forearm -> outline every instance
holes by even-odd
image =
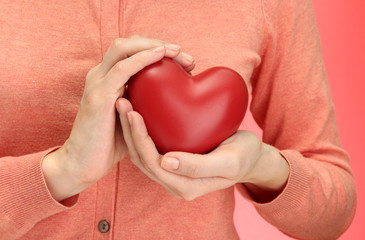
[[[318,160],[318,156],[305,157],[296,150],[283,150],[281,152],[288,161],[290,168],[290,173],[287,184],[282,192],[274,199],[268,203],[264,203],[252,202],[262,217],[288,235],[301,239],[337,239],[350,225],[354,216],[356,208],[356,189],[353,177],[348,167],[340,164],[336,165],[331,162],[323,162]]]
[[[262,143],[262,152],[251,174],[240,181],[243,187],[243,195],[254,204],[260,214],[269,222],[287,234],[298,238],[311,239],[336,239],[348,228],[354,216],[356,208],[356,188],[351,171],[346,161],[348,157],[340,147],[331,151],[341,153],[338,158],[330,153],[307,153],[305,158],[302,153],[295,150],[279,150],[269,145]],[[328,161],[320,161],[321,157]]]

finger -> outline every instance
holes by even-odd
[[[175,195],[180,196],[187,200],[192,200],[198,197],[213,191],[220,190],[231,186],[236,182],[231,180],[220,177],[202,178],[196,179],[189,177],[173,174],[162,169],[159,164],[161,157],[148,133],[142,118],[137,112],[132,111],[127,113],[132,121],[131,128],[132,137],[135,148],[144,166],[152,172],[159,183],[167,189],[172,191]]]
[[[119,117],[117,114],[117,119],[116,121],[114,133],[115,135],[115,142],[120,143],[121,145],[115,148],[118,152],[115,153],[119,156],[122,156],[118,159],[119,158],[115,158],[115,162],[113,163],[117,163],[128,155],[128,149],[125,142],[123,135],[123,133]]]
[[[161,185],[175,194],[187,200],[191,200],[214,191],[224,189],[233,185],[236,181],[220,177],[198,178],[198,179],[180,175],[163,170],[159,164],[161,157],[156,149],[152,140],[149,136],[142,117],[136,112],[132,111],[128,113],[132,121],[131,128],[132,138],[135,144],[135,147],[144,165],[153,172],[155,177]]]
[[[123,134],[124,139],[126,144],[128,148],[128,150],[131,160],[139,158],[138,154],[133,143],[133,141],[131,135],[131,130],[129,125],[129,121],[127,116],[128,112],[132,111],[133,109],[131,104],[127,99],[123,98],[119,98],[116,103],[116,106],[119,113],[119,118],[121,123]]]
[[[185,68],[184,68],[187,73],[191,75],[192,75],[191,72],[195,67],[195,61],[193,64]]]
[[[145,125],[142,116],[138,113],[131,110],[128,114],[131,126],[131,131],[132,139],[134,143],[135,149],[140,158],[143,165],[149,172],[153,173],[154,178],[158,180],[158,182],[166,188],[175,189],[172,183],[176,182],[183,177],[176,175],[163,170],[160,166],[161,155],[158,152],[151,137],[149,136]]]
[[[105,75],[116,63],[133,55],[141,51],[161,46],[166,45],[166,57],[175,57],[179,54],[180,50],[180,46],[173,44],[167,44],[159,40],[140,37],[133,37],[131,38],[119,38],[115,39],[108,49],[104,56],[103,60],[100,67],[100,74]]]
[[[189,72],[193,70],[195,66],[195,62],[194,58],[190,55],[184,52],[182,52],[175,57],[173,59],[182,66],[185,70],[185,71]]]
[[[159,179],[159,181],[165,183],[162,185],[169,186],[173,186],[172,182],[175,182],[182,177],[175,174],[172,174],[168,172],[161,168],[160,164],[162,156],[158,152],[152,139],[148,134],[144,121],[141,115],[134,111],[128,113],[131,123],[131,133],[135,148],[139,156],[144,167],[150,171],[155,177]]]
[[[141,161],[139,154],[137,153],[135,145],[132,138],[130,125],[128,117],[128,112],[132,111],[132,105],[127,99],[121,98],[119,99],[118,99],[116,104],[120,117],[119,117],[121,122],[123,134],[125,141],[129,151],[130,159],[139,169],[151,179],[163,186],[170,194],[171,195],[176,198],[181,198],[173,189],[169,187],[154,176],[150,171],[145,168]]]
[[[235,155],[233,150],[228,147],[224,145],[216,149],[212,152],[207,154],[194,154],[183,152],[172,152],[168,153],[162,158],[161,167],[168,171],[173,172],[177,174],[194,178],[219,177],[227,178],[232,179],[236,178],[236,175],[239,175],[240,169],[240,165],[239,161]]]
[[[160,60],[164,57],[165,51],[165,46],[161,46],[156,48],[142,51],[135,54],[121,61],[117,62],[107,74],[105,77],[105,81],[108,86],[112,89],[119,92],[123,87],[128,80],[132,76],[145,67]],[[118,93],[121,95],[124,93]]]
[[[175,44],[167,43],[161,40],[148,38],[138,35],[134,35],[129,38],[136,39],[142,39],[155,41],[156,43],[159,42],[159,43],[164,45],[166,49],[165,56],[168,57],[173,58],[177,56],[177,55],[181,53],[181,50],[179,45]],[[162,46],[160,45],[159,45],[157,46]]]
[[[144,163],[144,166],[152,172],[161,172],[163,171],[159,166],[161,156],[157,150],[152,139],[148,134],[146,127],[143,120],[142,116],[136,112],[132,111],[127,114],[131,122],[131,132],[133,141],[135,142],[136,150]]]

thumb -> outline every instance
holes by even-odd
[[[239,164],[237,159],[231,151],[227,151],[227,149],[222,149],[218,148],[211,153],[205,154],[195,154],[184,152],[170,152],[164,155],[161,162],[161,167],[166,170],[177,174],[186,176],[194,178],[213,177],[221,177],[230,178],[234,176],[239,170]]]

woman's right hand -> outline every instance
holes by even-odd
[[[115,164],[126,156],[128,152],[123,136],[119,121],[116,121],[116,111],[115,104],[117,99],[123,95],[126,84],[130,77],[145,67],[165,57],[173,58],[188,71],[193,70],[194,62],[190,56],[181,52],[179,46],[165,43],[161,41],[134,36],[126,39],[119,38],[114,41],[107,51],[102,62],[89,71],[86,78],[85,87],[80,106],[70,136],[61,148],[49,154],[43,159],[42,167],[47,185],[53,197],[58,201],[62,200],[79,193],[90,186],[109,173]]]

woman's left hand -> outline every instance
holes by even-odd
[[[160,155],[148,134],[142,116],[133,110],[130,103],[127,99],[121,98],[116,103],[119,114],[124,136],[128,149],[131,160],[137,167],[149,177],[164,187],[172,195],[177,198],[183,198],[187,200],[191,200],[211,192],[227,188],[237,183],[244,183],[252,194],[254,199],[261,202],[269,201],[279,194],[285,186],[289,173],[289,168],[286,160],[282,157],[277,149],[264,143],[254,134],[248,131],[239,131],[223,142],[214,150],[207,154],[194,154],[183,152],[169,152],[164,155]]]

